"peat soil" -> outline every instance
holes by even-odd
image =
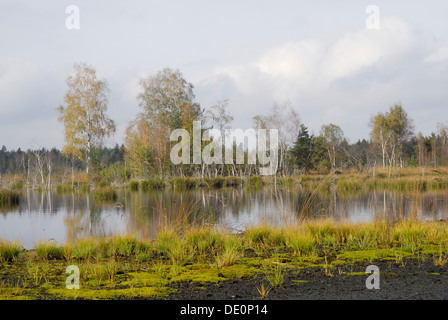
[[[272,288],[264,299],[269,300],[448,300],[448,268],[435,266],[433,261],[422,262],[415,259],[410,259],[398,264],[387,261],[376,261],[369,263],[358,263],[352,266],[332,269],[330,274],[321,268],[308,268],[284,272],[282,284],[278,287]],[[269,284],[265,277],[261,276],[255,278],[230,280],[217,284],[180,283],[172,286],[179,290],[168,298],[175,300],[255,300],[262,299],[259,290],[263,281],[265,288],[270,288]],[[366,288],[366,282],[373,283],[372,273],[366,273],[366,267],[373,264],[379,268],[379,289],[370,289]]]

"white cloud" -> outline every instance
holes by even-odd
[[[439,48],[434,52],[425,57],[424,62],[431,63],[436,63],[443,62],[447,60],[448,60],[448,47],[445,47],[443,46]]]
[[[325,43],[317,39],[309,39],[296,42],[290,42],[282,46],[273,49],[259,59],[257,65],[260,71],[276,77],[282,77],[293,80],[301,84],[329,84],[335,80],[356,75],[370,67],[382,62],[392,62],[407,52],[416,45],[417,39],[410,26],[403,19],[396,17],[385,17],[380,30],[372,30],[364,29],[346,34],[333,43]]]
[[[420,115],[421,106],[417,105],[424,99],[430,100],[429,93],[425,95],[425,87],[443,82],[440,73],[436,73],[424,63],[430,61],[436,63],[448,59],[448,52],[438,41],[427,34],[413,28],[410,23],[398,16],[382,17],[380,30],[361,29],[344,33],[331,42],[315,38],[293,41],[271,48],[250,62],[216,67],[212,81],[207,84],[213,90],[213,81],[218,88],[218,82],[223,79],[233,85],[225,87],[232,89],[239,98],[231,103],[250,102],[244,106],[240,105],[232,107],[239,112],[244,108],[247,120],[257,114],[266,114],[273,103],[290,99],[305,123],[310,125],[316,134],[319,130],[321,124],[332,122],[340,125],[350,138],[368,137],[367,125],[370,115],[387,109],[393,102],[402,101],[410,114]],[[426,126],[433,126],[428,120],[431,115],[427,115]],[[430,80],[425,83],[424,79]]]
[[[306,82],[314,80],[314,75],[316,75],[325,53],[327,46],[320,41],[310,39],[297,42],[290,42],[285,45],[271,50],[258,60],[257,64],[256,64],[260,71],[274,77],[284,77],[302,82]]]

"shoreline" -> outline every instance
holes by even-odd
[[[376,188],[380,188],[388,190],[408,192],[434,190],[448,190],[448,168],[444,167],[437,168],[395,168],[391,175],[387,169],[366,170],[365,172],[356,172],[352,170],[344,170],[327,173],[313,173],[282,176],[262,176],[258,175],[244,176],[224,176],[220,175],[213,177],[189,176],[168,176],[164,178],[128,178],[118,181],[114,179],[95,175],[89,178],[79,173],[74,180],[60,177],[52,179],[49,189],[46,185],[33,186],[26,183],[26,178],[19,176],[3,177],[0,186],[0,190],[21,191],[29,190],[65,192],[86,192],[104,188],[110,188],[115,190],[125,188],[131,191],[145,191],[161,189],[175,189],[183,190],[205,188],[220,188],[240,186],[250,188],[273,185],[290,187],[296,185],[311,189],[326,190],[333,184],[340,192],[356,192],[365,189],[370,190]]]

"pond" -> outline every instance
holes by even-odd
[[[263,187],[255,190],[238,187],[237,188],[201,189],[179,191],[167,190],[157,190],[145,192],[118,189],[118,199],[114,202],[95,202],[91,194],[74,193],[58,194],[53,191],[46,192],[26,191],[18,206],[0,209],[0,239],[11,240],[19,240],[27,249],[32,248],[37,241],[53,239],[61,243],[88,236],[103,236],[128,233],[136,234],[139,238],[148,239],[153,238],[162,227],[167,226],[180,227],[193,224],[209,223],[233,232],[241,232],[248,226],[264,223],[272,225],[282,225],[304,219],[325,217],[356,222],[367,222],[376,219],[395,219],[414,216],[422,220],[444,219],[448,217],[448,191],[417,193],[402,193],[382,190],[364,191],[353,194],[342,194],[333,188],[324,192],[315,192],[296,187],[281,188]]]

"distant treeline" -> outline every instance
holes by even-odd
[[[40,170],[48,177],[48,171],[54,174],[62,174],[73,171],[78,172],[85,170],[85,165],[82,161],[75,157],[66,157],[58,148],[46,149],[45,148],[32,150],[30,149],[23,151],[19,148],[16,150],[8,150],[4,145],[0,150],[0,174],[3,175],[7,174],[32,175],[36,174],[40,175]],[[125,148],[117,144],[113,147],[103,147],[100,149],[95,149],[91,151],[92,163],[94,168],[98,172],[115,164],[124,164]]]
[[[16,150],[8,150],[4,145],[0,150],[0,174],[37,176],[41,175],[47,177],[49,172],[59,175],[85,171],[85,163],[75,157],[66,157],[58,148],[30,150],[22,151],[20,148]],[[323,173],[328,172],[332,167],[330,157],[322,135],[309,135],[307,127],[302,124],[297,138],[293,145],[286,152],[285,161],[286,173],[281,166],[278,171],[279,175],[288,175],[316,171]],[[431,166],[431,167],[448,166],[448,151],[445,136],[433,133],[425,137],[421,135],[413,136],[402,145],[399,166],[406,167]],[[362,171],[365,167],[381,166],[381,158],[375,145],[370,141],[363,139],[351,144],[344,138],[335,149],[335,169],[356,169]],[[91,151],[92,173],[100,174],[105,172],[112,166],[120,166],[122,170],[126,170],[126,161],[127,155],[125,146],[117,144],[113,147],[96,148]],[[219,175],[228,176],[243,172],[256,174],[256,170],[243,169],[251,165],[225,165]],[[127,168],[129,177],[139,178],[130,167]],[[194,175],[188,170],[184,170],[184,175]],[[173,171],[171,176],[177,175]],[[173,170],[178,167],[173,165]]]

